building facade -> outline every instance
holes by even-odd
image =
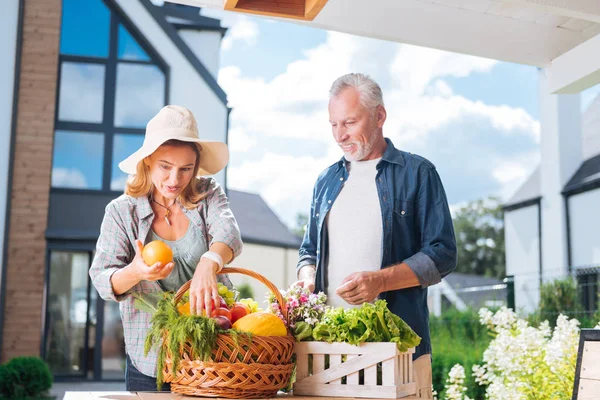
[[[165,104],[178,104],[189,108],[197,119],[201,137],[226,142],[230,112],[225,94],[216,81],[219,65],[219,50],[225,30],[217,20],[200,16],[198,9],[168,4],[158,7],[149,0],[23,0],[10,2],[1,17],[2,51],[14,57],[5,57],[0,63],[0,78],[4,89],[0,95],[0,224],[2,264],[0,290],[1,362],[22,355],[39,355],[47,361],[57,379],[123,380],[125,354],[118,304],[100,299],[87,277],[106,204],[123,192],[126,177],[116,165],[141,145],[146,122]],[[238,218],[246,248],[234,265],[259,270],[280,287],[292,282],[299,241],[285,227],[259,196],[231,191],[232,210]],[[226,174],[224,170],[214,177],[226,188]],[[232,277],[234,282],[245,283],[244,277]],[[253,288],[260,298],[265,289]],[[259,221],[248,215],[263,215]]]
[[[515,300],[517,310],[527,313],[533,312],[539,305],[541,285],[559,279],[573,278],[577,280],[580,300],[584,309],[591,314],[598,309],[598,285],[600,268],[600,241],[597,230],[600,225],[600,147],[600,96],[596,97],[582,112],[580,94],[574,95],[555,95],[551,98],[542,96],[542,113],[546,113],[546,121],[542,120],[541,163],[504,207],[507,275],[514,276]],[[540,78],[544,86],[544,76]]]

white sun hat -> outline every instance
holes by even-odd
[[[169,105],[164,107],[147,123],[143,146],[117,165],[124,172],[131,175],[135,174],[138,163],[158,149],[165,142],[173,139],[181,141],[197,143],[201,145],[199,170],[198,176],[215,174],[221,170],[227,165],[229,157],[228,147],[225,143],[200,139],[196,121],[192,113],[187,108],[175,105]]]

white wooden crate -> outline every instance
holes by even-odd
[[[295,345],[295,351],[297,356],[296,379],[294,386],[294,395],[324,396],[366,398],[400,398],[416,394],[416,385],[413,375],[413,369],[412,356],[414,348],[404,353],[399,352],[395,343],[366,343],[356,346],[344,343],[300,342]],[[377,375],[378,364],[381,364],[381,375],[379,383]],[[364,376],[364,382],[359,383],[359,376],[361,369]],[[341,380],[345,376],[345,383]],[[343,355],[346,361],[342,362]]]

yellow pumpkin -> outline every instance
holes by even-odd
[[[265,312],[256,312],[247,315],[237,320],[233,325],[233,329],[261,336],[287,336],[287,330],[283,322],[280,318],[273,314]]]

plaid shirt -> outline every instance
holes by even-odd
[[[154,214],[147,197],[134,197],[123,195],[107,204],[96,248],[96,253],[89,272],[93,284],[103,299],[119,302],[121,318],[123,322],[125,347],[135,367],[144,374],[155,377],[157,368],[157,354],[155,350],[144,357],[144,344],[149,327],[151,315],[134,308],[134,299],[130,292],[157,292],[162,290],[157,282],[141,281],[127,292],[121,295],[115,295],[110,280],[113,273],[131,263],[135,255],[134,245],[136,239],[146,242],[154,218]],[[242,246],[240,232],[236,221],[230,209],[228,200],[223,190],[215,180],[210,178],[200,178],[201,192],[206,192],[207,196],[200,202],[198,208],[189,210],[182,207],[183,211],[189,220],[192,228],[199,230],[207,248],[215,242],[223,242],[232,249],[235,257],[240,254]]]

